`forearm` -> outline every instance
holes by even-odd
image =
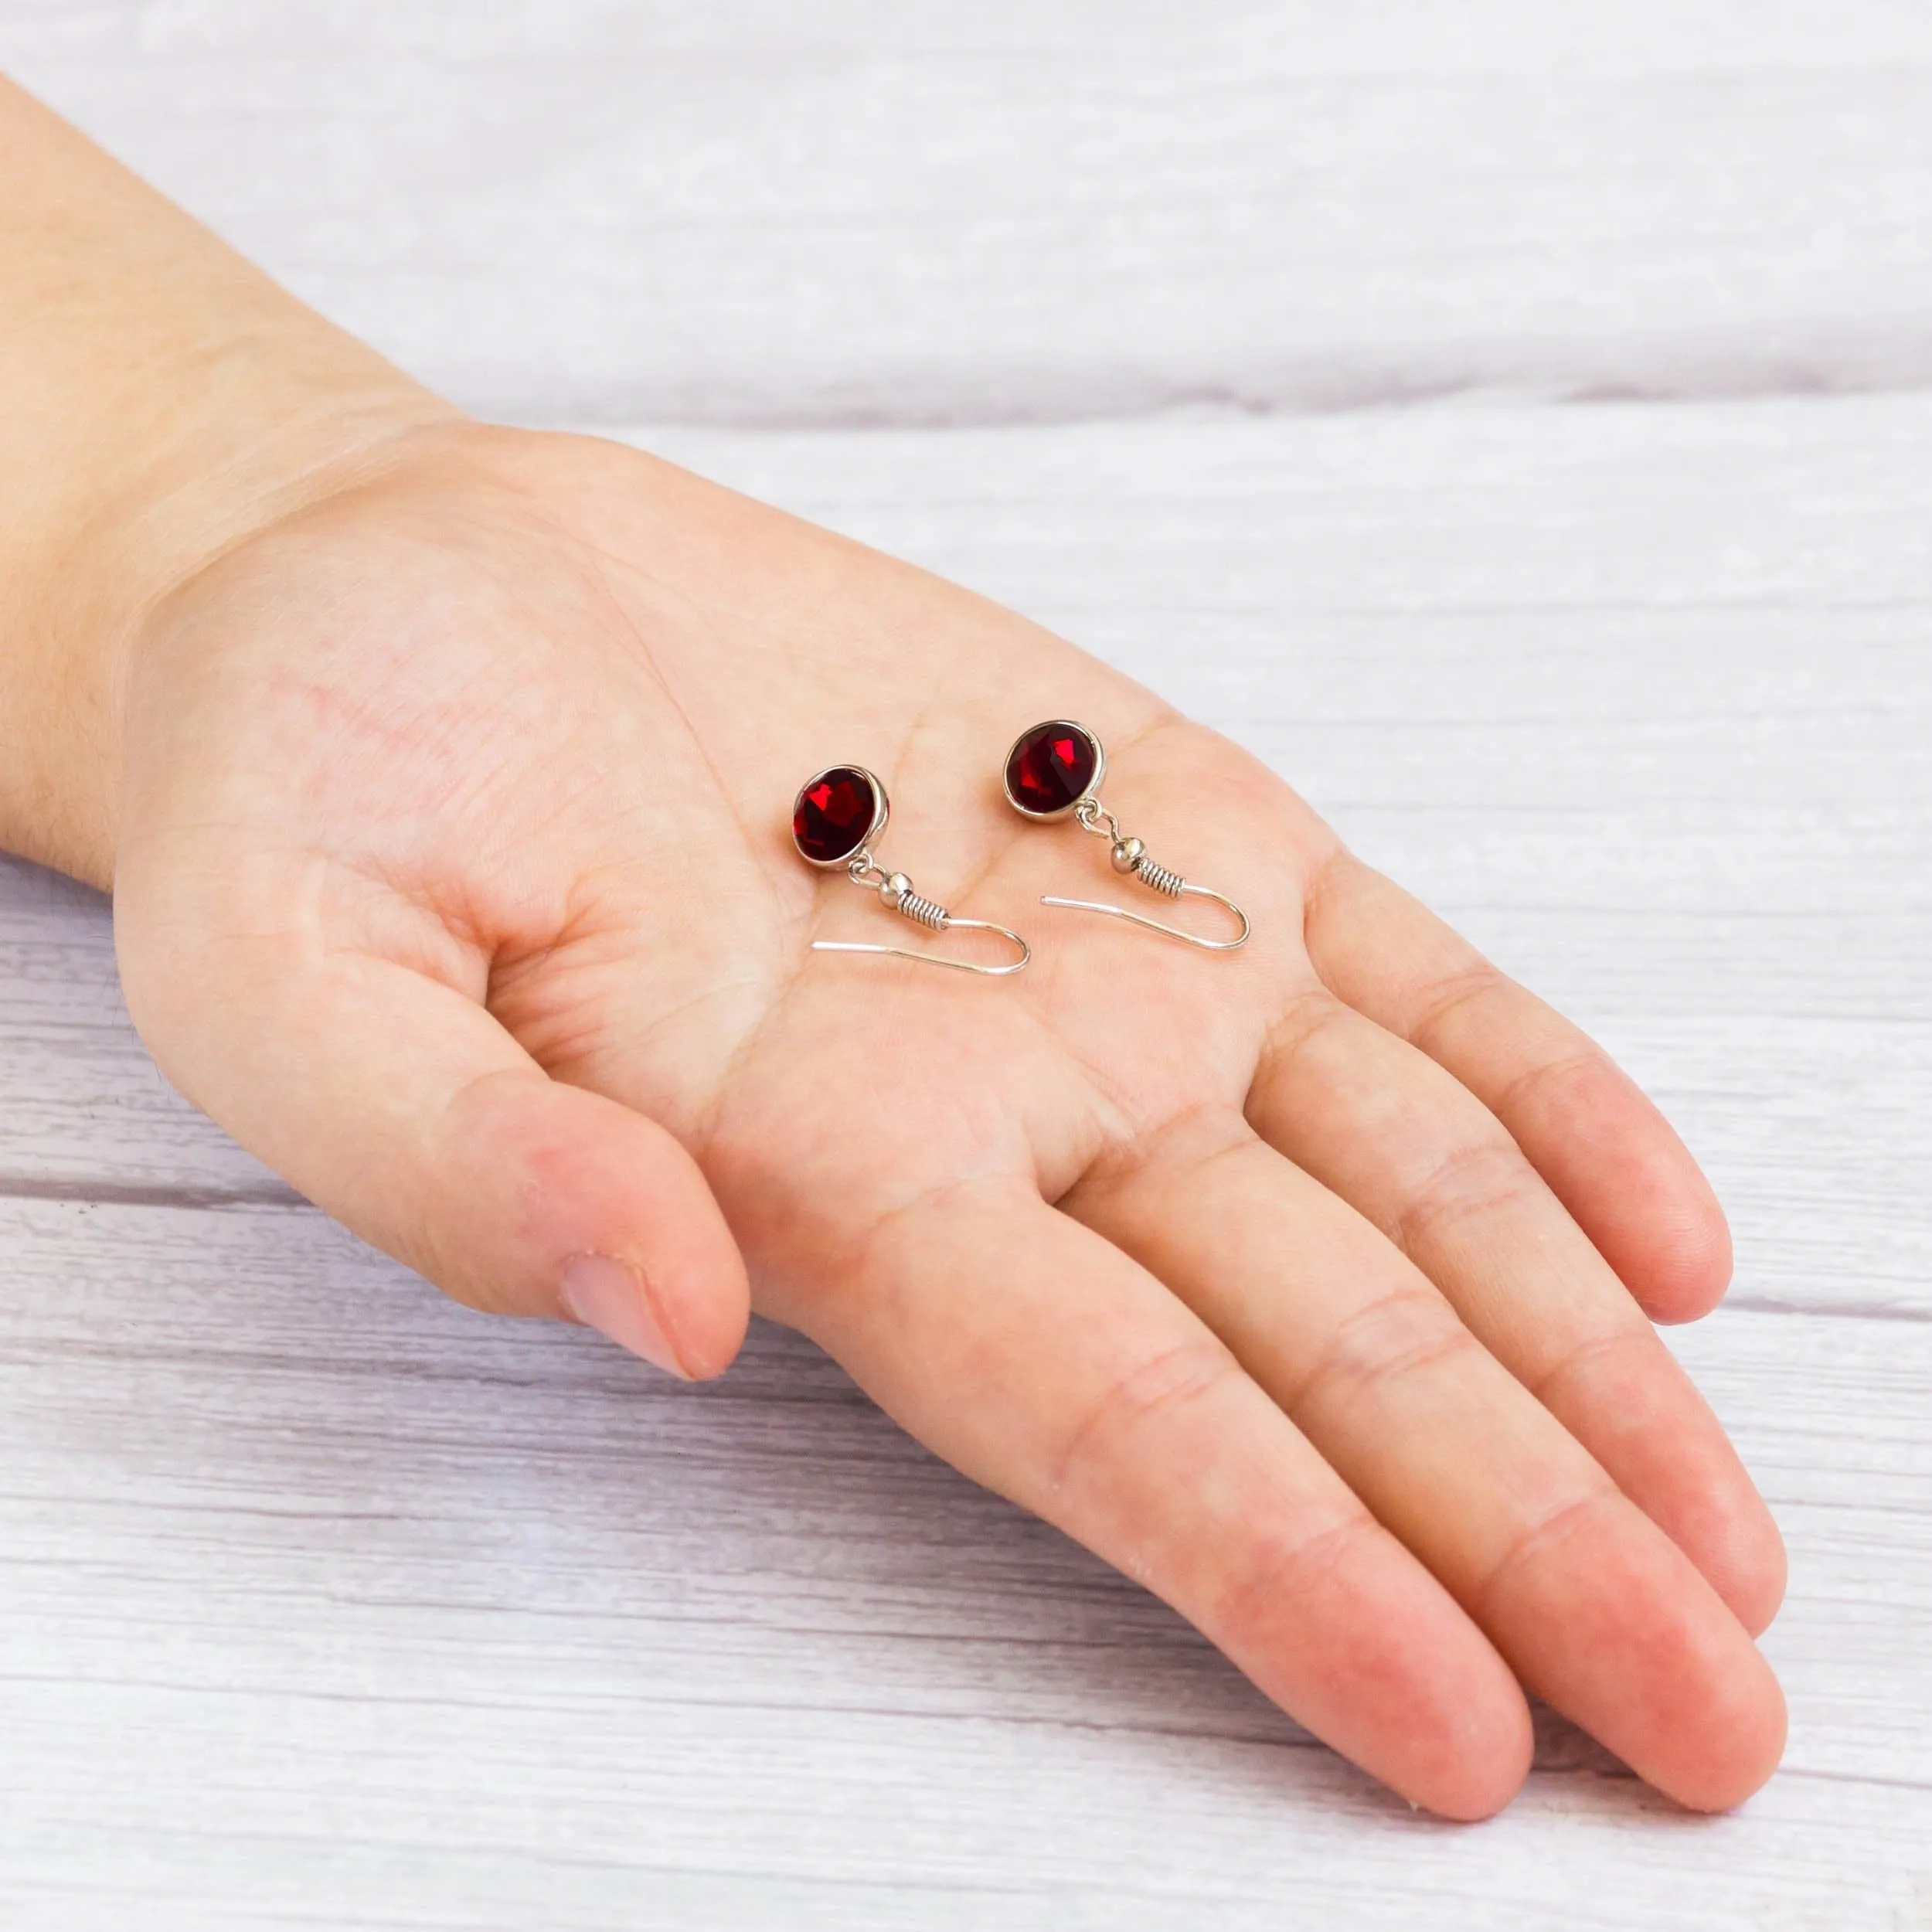
[[[117,694],[124,655],[144,615],[171,587],[238,539],[369,464],[413,426],[454,413],[362,345],[326,323],[31,98],[0,78],[0,845],[103,886],[111,883],[118,793]]]

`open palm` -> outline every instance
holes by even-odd
[[[706,1376],[730,1361],[751,1302],[825,1345],[896,1418],[966,1471],[1055,1522],[1177,1605],[1296,1717],[1418,1803],[1467,1817],[1506,1802],[1529,1762],[1528,1685],[1687,1804],[1730,1804],[1768,1775],[1783,1738],[1778,1690],[1751,1643],[1782,1587],[1777,1534],[1716,1424],[1649,1325],[1708,1308],[1729,1272],[1724,1225],[1698,1172],[1656,1112],[1585,1039],[1364,866],[1270,773],[1066,644],[958,589],[623,448],[461,425],[422,432],[379,474],[259,535],[178,590],[132,656],[115,918],[131,1009],[162,1066],[185,1092],[331,1213],[463,1299],[505,1311],[589,1318],[667,1367]],[[1070,715],[1107,743],[1106,801],[1162,861],[1240,900],[1255,927],[1244,950],[1211,956],[1039,899],[1132,896],[1099,842],[1022,821],[1002,798],[1000,762],[1021,727]],[[1030,937],[1032,969],[1000,980],[811,951],[815,937],[946,947],[794,853],[787,818],[800,781],[841,760],[879,773],[893,804],[880,858],[931,898]]]

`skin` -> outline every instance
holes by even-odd
[[[1365,865],[1272,773],[1066,642],[953,586],[624,447],[472,423],[300,308],[21,95],[0,91],[0,172],[27,185],[0,214],[0,476],[7,478],[0,837],[112,890],[123,982],[141,1034],[179,1087],[332,1215],[467,1303],[512,1315],[590,1320],[679,1375],[723,1370],[753,1308],[813,1336],[906,1427],[974,1478],[1047,1518],[1175,1604],[1296,1718],[1416,1804],[1466,1819],[1505,1804],[1529,1764],[1528,1689],[1689,1807],[1732,1805],[1770,1774],[1784,1737],[1781,1693],[1754,1645],[1783,1588],[1777,1532],[1715,1420],[1651,1327],[1709,1308],[1729,1277],[1729,1237],[1710,1189],[1658,1113],[1589,1040]],[[1111,875],[1100,841],[1022,821],[1001,798],[1000,761],[1019,729],[1053,715],[1083,719],[1107,744],[1107,804],[1167,862],[1242,900],[1255,937],[1219,957],[1036,903],[1047,892],[1163,904]],[[932,941],[791,849],[789,803],[807,774],[841,760],[879,772],[894,808],[880,856],[956,912],[1027,931],[1034,965],[1004,981],[811,951],[814,937],[995,949],[963,934]]]

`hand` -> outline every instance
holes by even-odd
[[[818,1339],[904,1425],[975,1478],[1043,1515],[1178,1606],[1297,1718],[1416,1802],[1462,1818],[1505,1804],[1529,1764],[1527,1685],[1688,1805],[1729,1805],[1770,1774],[1784,1734],[1778,1689],[1752,1645],[1782,1588],[1777,1532],[1716,1423],[1647,1321],[1702,1313],[1727,1279],[1728,1237],[1710,1192],[1661,1117],[1588,1041],[1355,859],[1291,791],[1240,751],[1033,625],[925,575],[614,445],[444,423],[407,434],[380,471],[269,525],[182,583],[148,620],[128,655],[115,886],[117,945],[136,1023],[175,1083],[326,1209],[464,1301],[509,1313],[585,1318],[677,1374],[711,1376],[731,1359],[751,1304]],[[999,764],[1019,728],[1061,714],[1090,723],[1110,750],[1105,800],[1164,861],[1241,900],[1255,926],[1245,951],[1213,957],[1038,900],[1128,894],[1097,840],[1022,822],[1001,799]],[[791,851],[789,806],[808,774],[843,760],[879,772],[894,806],[882,855],[930,897],[1032,937],[1032,969],[996,981],[809,950],[815,934],[944,948]]]

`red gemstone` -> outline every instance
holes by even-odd
[[[1032,815],[1046,816],[1062,812],[1085,796],[1095,780],[1099,760],[1097,745],[1081,727],[1060,719],[1033,726],[1018,740],[1009,754],[1005,780],[1009,796],[1019,809]]]
[[[818,775],[797,795],[792,823],[794,841],[802,855],[816,864],[833,864],[848,859],[867,841],[879,815],[879,795],[869,774],[855,767],[834,767]]]

